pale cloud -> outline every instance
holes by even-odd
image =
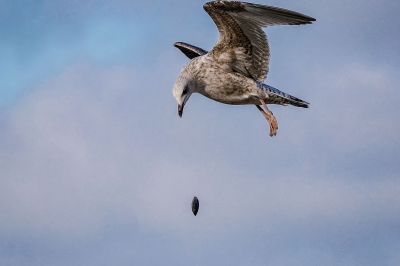
[[[269,30],[273,58],[268,83],[311,102],[311,109],[271,106],[281,125],[277,138],[269,139],[267,123],[254,107],[221,105],[196,94],[190,99],[182,119],[178,118],[171,90],[176,75],[187,59],[170,45],[178,39],[210,48],[217,37],[217,30],[197,0],[183,4],[177,1],[165,7],[163,3],[143,3],[121,0],[108,9],[105,1],[64,2],[45,1],[42,7],[56,25],[65,25],[67,30],[54,27],[61,35],[38,46],[48,57],[36,52],[31,62],[34,69],[51,68],[52,76],[29,86],[19,100],[0,112],[0,265],[9,265],[274,265],[395,265],[398,260],[400,197],[399,125],[396,118],[399,80],[394,57],[398,52],[388,49],[394,42],[387,33],[396,28],[397,19],[385,27],[396,3],[370,1],[310,2],[273,1],[269,4],[291,8],[317,17],[318,23],[307,27],[277,27]],[[194,195],[200,198],[200,214],[194,218],[189,207]],[[65,56],[76,54],[53,69],[52,59]],[[122,56],[120,63],[102,57],[109,51],[112,58]],[[371,12],[380,18],[367,24]],[[66,40],[71,37],[80,45],[70,46]],[[109,37],[113,39],[110,43],[97,43]],[[145,27],[134,21],[151,22]],[[381,54],[373,53],[379,43]],[[51,26],[45,34],[54,32]]]
[[[359,184],[353,180],[338,178],[334,172],[320,176],[320,168],[309,170],[307,175],[283,172],[268,166],[271,162],[265,162],[266,172],[264,176],[255,176],[250,172],[247,177],[240,174],[243,166],[230,163],[228,154],[210,153],[207,158],[183,160],[180,156],[179,139],[189,133],[178,132],[183,128],[174,129],[174,134],[165,136],[163,141],[174,142],[160,146],[156,136],[168,130],[165,124],[149,123],[142,121],[144,113],[133,106],[138,89],[148,90],[147,86],[132,69],[121,67],[102,69],[87,65],[73,67],[34,90],[9,112],[3,125],[2,144],[13,148],[2,150],[1,209],[2,233],[13,232],[53,235],[61,235],[65,237],[85,237],[102,231],[105,226],[113,220],[180,238],[189,239],[193,229],[193,219],[189,207],[192,196],[199,195],[201,204],[196,231],[203,232],[206,239],[235,232],[248,232],[254,228],[268,234],[283,228],[299,228],[311,222],[317,228],[339,224],[350,228],[357,221],[373,219],[378,216],[387,219],[396,219],[400,210],[399,194],[400,190],[398,180],[370,181]],[[385,84],[385,78],[378,74],[363,82],[366,91],[377,84]],[[355,70],[349,82],[340,81],[338,87],[345,88],[353,84],[359,70]],[[190,133],[196,138],[200,137],[208,125],[203,124]],[[174,104],[167,116],[172,121],[186,124],[188,120],[176,121]],[[157,110],[146,109],[150,118],[157,115]],[[213,141],[200,143],[212,151]],[[325,127],[314,122],[315,131]],[[374,117],[367,104],[364,110]],[[337,139],[336,133],[330,135]],[[349,122],[350,129],[354,126]]]
[[[312,129],[319,131],[320,136],[329,138],[324,144],[329,150],[343,151],[345,146],[347,154],[354,152],[362,152],[365,154],[386,150],[388,152],[394,147],[399,146],[398,136],[400,133],[400,127],[398,123],[395,124],[393,115],[396,111],[396,106],[397,96],[396,85],[399,81],[393,69],[376,66],[372,67],[367,65],[353,64],[337,70],[333,69],[329,75],[322,75],[317,81],[318,90],[314,92],[315,99],[319,99],[312,106]]]

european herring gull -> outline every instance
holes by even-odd
[[[192,60],[183,68],[174,85],[173,94],[178,104],[178,113],[181,118],[184,107],[192,93],[199,93],[209,98],[222,103],[236,105],[254,104],[270,124],[270,137],[277,135],[278,123],[273,113],[268,109],[267,104],[291,105],[308,109],[309,103],[263,83],[268,73],[270,53],[266,35],[262,28],[274,25],[292,25],[311,24],[315,19],[305,15],[285,9],[270,6],[234,1],[212,1],[204,4],[204,9],[211,17],[218,28],[220,37],[218,41],[210,52],[186,43],[178,42],[174,45]]]

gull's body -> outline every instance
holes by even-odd
[[[185,43],[178,43],[174,45],[187,55],[191,60],[187,66],[181,72],[175,84],[173,93],[178,103],[179,115],[182,115],[183,108],[192,93],[199,93],[209,98],[222,103],[236,105],[255,104],[270,124],[270,135],[275,136],[278,127],[276,119],[265,105],[270,104],[291,105],[308,108],[308,103],[274,88],[262,83],[268,73],[269,57],[269,49],[265,33],[262,31],[262,27],[278,24],[308,24],[316,20],[298,13],[278,8],[253,4],[234,1],[215,1],[205,4],[204,8],[214,20],[220,32],[220,38],[218,42],[210,52]]]
[[[256,82],[239,74],[226,71],[208,54],[194,58],[182,72],[184,77],[189,76],[195,84],[194,91],[216,101],[227,104],[252,104],[253,100],[249,95],[256,92]]]

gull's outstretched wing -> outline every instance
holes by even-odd
[[[292,25],[309,24],[316,19],[296,12],[274,7],[235,1],[213,1],[205,4],[204,8],[214,21],[218,28],[220,35],[219,40],[210,53],[212,54],[217,61],[229,67],[234,71],[239,72],[258,81],[264,80],[268,72],[269,57],[270,53],[266,35],[261,28],[273,25]]]
[[[208,52],[198,47],[182,42],[177,42],[173,45],[177,48],[183,52],[188,58],[192,59],[199,56],[203,55],[207,53]]]

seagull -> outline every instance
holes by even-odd
[[[275,25],[293,25],[310,24],[316,19],[296,12],[276,7],[236,1],[219,1],[207,2],[203,7],[213,20],[219,30],[219,40],[209,52],[193,45],[182,42],[177,42],[173,45],[178,48],[191,60],[182,70],[173,87],[173,93],[178,105],[178,114],[181,118],[184,107],[190,97],[194,93],[199,93],[211,99],[221,103],[235,105],[255,105],[269,123],[270,127],[270,136],[276,136],[278,128],[278,121],[269,109],[266,104],[291,105],[298,107],[308,108],[309,103],[263,83],[267,75],[269,68],[270,51],[266,35],[262,28]]]

